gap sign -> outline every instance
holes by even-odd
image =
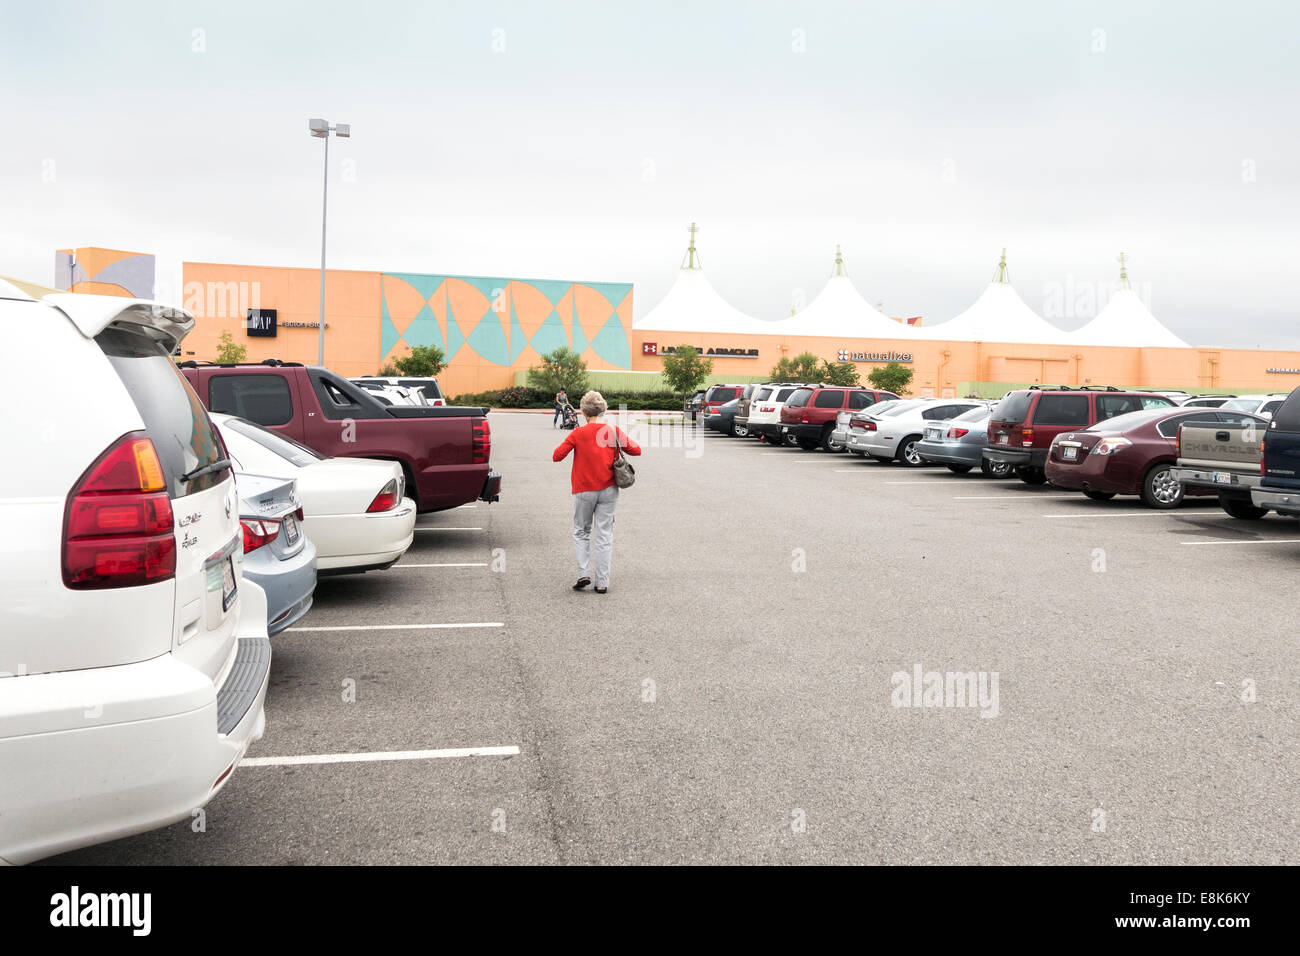
[[[277,309],[255,309],[249,308],[247,312],[247,317],[245,325],[248,337],[277,337]]]

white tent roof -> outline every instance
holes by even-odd
[[[914,327],[890,319],[866,301],[843,272],[843,264],[837,248],[835,271],[823,289],[807,307],[791,316],[780,321],[773,330],[791,335],[863,338],[914,338]]]
[[[712,287],[702,269],[686,267],[680,270],[677,279],[665,297],[652,310],[633,322],[633,329],[695,333],[768,334],[778,331],[778,323],[762,321],[749,316],[727,303]]]
[[[1070,334],[1070,340],[1078,345],[1187,348],[1189,344],[1172,333],[1150,312],[1137,294],[1130,288],[1122,288],[1111,296],[1107,304],[1095,318]]]
[[[1002,342],[1038,344],[1069,344],[1068,334],[1044,320],[1026,305],[1008,282],[993,282],[969,308],[951,320],[916,330],[918,337],[934,340]]]

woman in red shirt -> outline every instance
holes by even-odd
[[[578,591],[591,584],[594,572],[595,593],[606,594],[609,584],[615,511],[619,490],[613,476],[613,464],[618,457],[618,447],[627,455],[641,455],[641,447],[615,425],[607,425],[600,421],[607,410],[607,404],[600,392],[588,391],[581,399],[580,408],[588,423],[573,430],[553,452],[553,461],[560,462],[573,451],[571,482],[574,505],[574,544],[579,576],[573,588]]]

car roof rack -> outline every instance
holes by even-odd
[[[287,362],[273,358],[255,362],[221,363],[203,360],[189,360],[177,363],[177,367],[184,368],[214,367],[219,368],[250,367],[303,367],[303,363],[297,362]]]
[[[1079,386],[1057,385],[1029,385],[1027,390],[1078,391],[1106,391],[1117,392],[1126,390],[1114,386],[1106,385],[1087,385]]]

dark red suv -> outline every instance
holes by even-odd
[[[781,409],[782,439],[793,438],[800,448],[811,452],[819,447],[829,452],[843,451],[843,446],[833,441],[832,436],[838,414],[842,410],[854,411],[862,409],[887,398],[897,398],[894,394],[858,386],[809,386],[797,389]]]
[[[1147,392],[1125,391],[1109,386],[1097,387],[1035,386],[1009,392],[994,409],[987,429],[987,444],[983,451],[984,458],[990,462],[1012,466],[1017,476],[1028,484],[1043,484],[1047,480],[1045,466],[1052,440],[1062,432],[1082,429],[1116,416],[1143,409],[1173,407],[1174,403],[1164,396]]]

